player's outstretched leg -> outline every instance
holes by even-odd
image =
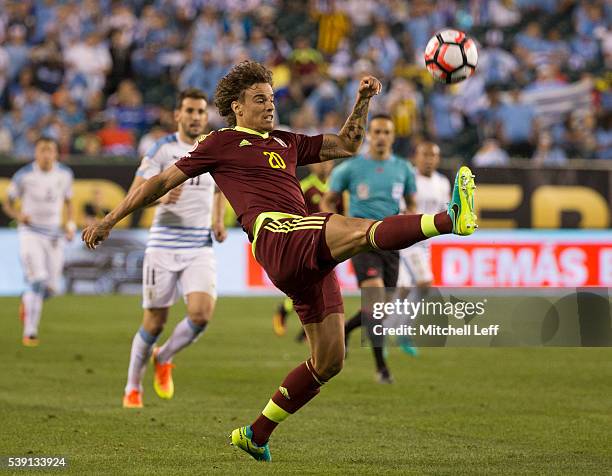
[[[268,441],[271,434],[279,424],[306,404],[319,393],[320,387],[341,370],[343,363],[344,349],[343,314],[334,313],[326,316],[323,321],[304,325],[311,351],[311,358],[294,369],[287,375],[260,415],[251,425],[234,430],[230,436],[232,445],[239,447],[257,460],[264,461],[271,461]]]
[[[158,349],[153,352],[152,361],[155,368],[154,381],[154,388],[157,395],[163,399],[171,399],[174,394],[174,384],[172,376],[172,370],[174,366],[172,359],[181,350],[195,342],[205,330],[213,314],[215,305],[215,298],[206,292],[193,292],[186,295],[187,307],[187,316],[177,324],[170,338]]]
[[[151,357],[155,343],[162,331],[167,318],[168,308],[157,308],[155,309],[145,309],[143,323],[133,338],[129,363],[127,380],[123,400],[123,408],[143,408],[142,394],[143,394],[142,382],[148,361]]]
[[[380,221],[344,217],[339,215],[331,215],[326,227],[326,241],[333,257],[339,261],[345,260],[359,253],[369,249],[392,250],[398,250],[406,248],[416,243],[437,235],[453,233],[459,235],[471,235],[477,227],[474,209],[474,176],[468,167],[462,166],[457,173],[452,196],[448,211],[432,215],[422,214],[389,216]]]

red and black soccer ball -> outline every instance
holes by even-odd
[[[476,68],[478,59],[478,52],[474,40],[461,31],[450,29],[446,29],[435,34],[429,41],[426,47],[424,55],[426,67],[428,70],[437,81],[448,84],[455,83],[465,80],[473,74]]]

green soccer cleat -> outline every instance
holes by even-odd
[[[413,342],[411,338],[407,336],[399,336],[397,339],[397,343],[403,352],[414,357],[418,357],[418,351]]]
[[[233,430],[230,436],[231,441],[231,445],[238,447],[250,455],[256,460],[260,461],[271,462],[271,456],[268,443],[262,446],[259,446],[252,441],[253,432],[250,426],[246,426]]]
[[[474,176],[471,171],[467,166],[462,166],[457,173],[454,185],[452,197],[447,212],[451,219],[453,224],[453,233],[459,235],[471,235],[478,226],[476,222],[477,217],[474,211],[474,190],[476,187],[474,183]]]

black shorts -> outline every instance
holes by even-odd
[[[357,278],[359,285],[365,280],[373,278],[382,278],[385,287],[395,287],[397,283],[399,264],[399,252],[394,250],[372,250],[354,256],[351,259]]]

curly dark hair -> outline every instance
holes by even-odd
[[[218,83],[215,94],[215,104],[218,109],[220,115],[225,118],[227,124],[231,127],[236,126],[236,118],[234,112],[231,107],[232,101],[239,101],[244,99],[245,90],[257,83],[269,83],[272,87],[272,72],[260,63],[253,61],[244,61],[234,66]]]

